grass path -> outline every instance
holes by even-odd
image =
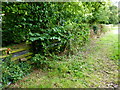
[[[92,59],[91,61],[93,60],[92,64],[94,68],[93,67],[93,72],[91,73],[89,73],[89,75],[91,79],[88,83],[90,82],[93,83],[93,87],[98,87],[103,88],[108,87],[112,88],[113,87],[117,87],[118,82],[118,57],[114,57],[118,55],[118,35],[117,30],[113,30],[113,31],[108,32],[99,39],[95,40],[92,40],[90,46],[88,47],[86,47],[85,52],[88,54],[86,54],[88,58],[86,59]],[[111,60],[112,59],[114,60]],[[91,88],[91,85],[90,86]]]
[[[49,71],[41,70],[42,69],[35,70],[29,75],[23,78],[23,80],[20,80],[14,84],[13,83],[10,87],[30,88],[114,88],[118,87],[118,45],[118,34],[116,30],[112,30],[101,36],[100,38],[92,40],[90,44],[85,46],[84,47],[81,52],[80,50],[77,55],[70,56],[69,58],[65,58],[65,57],[60,61],[55,61],[50,63],[49,68],[50,68]]]

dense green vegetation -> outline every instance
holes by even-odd
[[[4,87],[9,84],[12,83],[16,82],[16,81],[21,79],[25,76],[29,74],[31,70],[31,65],[25,62],[16,63],[15,61],[11,61],[11,57],[9,57],[5,59],[2,63],[2,80],[1,78],[3,86]]]
[[[117,72],[118,66],[118,35],[116,34],[114,34],[114,30],[113,30],[109,32],[108,32],[101,37],[101,38],[94,40],[92,40],[91,44],[89,44],[83,47],[83,49],[80,49],[78,53],[68,57],[64,56],[62,56],[51,58],[49,60],[53,60],[51,59],[55,60],[50,62],[49,63],[47,67],[44,66],[42,68],[44,67],[44,70],[39,69],[35,70],[32,73],[16,83],[10,86],[15,88],[16,87],[21,88],[19,87],[26,88],[91,88],[116,88],[116,87],[118,84],[118,70]],[[41,57],[41,55],[37,54],[33,59],[32,61],[35,62],[39,61],[40,63],[45,62],[45,59],[47,62],[48,58],[44,59],[46,58]],[[39,63],[37,64],[39,68],[42,65],[38,65]]]
[[[107,31],[104,26],[103,24],[106,24],[117,23],[117,17],[114,18],[113,16],[117,13],[113,11],[117,8],[115,7],[110,5],[110,3],[106,2],[38,2],[33,2],[35,3],[29,2],[21,2],[23,3],[17,2],[3,2],[2,5],[3,20],[2,23],[2,30],[3,46],[7,46],[11,44],[18,44],[24,42],[32,47],[32,52],[34,52],[34,56],[30,59],[31,64],[33,65],[28,64],[27,62],[20,63],[16,65],[15,62],[11,62],[9,58],[4,60],[3,65],[3,76],[2,81],[4,86],[10,82],[12,82],[13,83],[20,79],[24,76],[30,72],[31,65],[32,66],[34,66],[34,68],[41,68],[43,69],[52,71],[50,75],[51,76],[57,75],[61,77],[63,77],[72,76],[77,78],[80,77],[84,77],[83,73],[84,69],[79,68],[81,65],[85,66],[87,72],[88,71],[92,71],[88,69],[92,66],[88,65],[91,63],[79,62],[77,60],[66,63],[67,61],[64,63],[57,65],[59,66],[55,66],[53,65],[57,62],[54,61],[59,61],[64,60],[63,57],[69,58],[71,54],[72,55],[76,54],[80,49],[83,46],[89,41],[90,41],[90,29],[93,29],[95,35],[100,29],[102,33]],[[65,54],[64,56],[60,56],[61,54]],[[76,59],[81,58],[83,58],[81,56],[77,58]],[[55,71],[55,74],[52,72]]]
[[[83,30],[81,29],[84,29],[86,31],[87,27],[83,25],[87,24],[89,26],[90,24],[101,23],[109,23],[109,17],[110,11],[114,9],[109,9],[109,3],[105,2],[61,2],[43,2],[35,3],[28,2],[20,3],[18,2],[14,3],[8,2],[10,3],[3,2],[2,5],[3,14],[5,14],[3,17],[2,27],[3,31],[3,45],[7,45],[13,43],[19,43],[27,40],[30,36],[30,32],[34,34],[35,33],[43,34],[41,36],[42,38],[40,39],[47,39],[45,32],[52,33],[52,36],[49,37],[49,39],[52,38],[52,43],[59,42],[60,40],[59,34],[64,35],[64,33],[65,31],[68,36],[67,39],[68,42],[73,36],[73,38],[77,35],[79,34],[73,33],[73,31],[77,31],[77,33],[81,33],[78,35],[85,40],[82,41],[86,40],[85,37],[89,37],[87,35],[88,32],[82,32]],[[113,17],[110,18],[110,23],[112,23],[115,21],[111,21],[115,18]],[[60,27],[61,28],[64,30],[62,30],[63,32],[59,32]],[[56,33],[58,35],[54,36],[54,31],[58,33]],[[31,41],[36,41],[35,38]],[[113,16],[117,13],[114,13],[114,15],[110,15],[111,16]],[[42,43],[43,42],[37,41],[39,42],[42,44]],[[76,27],[77,25],[78,27],[78,28]],[[61,41],[63,40],[64,42],[63,38]],[[8,34],[9,32],[9,36]],[[81,35],[82,33],[82,37]]]
[[[118,10],[117,6],[110,6],[112,7],[108,7],[110,8],[110,12],[109,23],[114,24],[118,24]]]

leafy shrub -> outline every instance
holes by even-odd
[[[2,66],[2,79],[3,87],[8,84],[11,83],[13,83],[20,79],[22,79],[22,77],[28,74],[31,70],[31,65],[27,64],[29,63],[23,62],[16,64],[13,60],[12,62],[10,58],[12,57],[8,57],[3,61]]]
[[[55,27],[51,29],[41,30],[42,33],[29,33],[29,37],[27,42],[31,43],[32,48],[33,46],[33,51],[35,51],[35,53],[41,52],[42,53],[46,53],[46,54],[50,52],[51,54],[53,51],[57,53],[58,52],[63,51],[66,45],[68,40],[69,40],[69,35],[67,31],[63,29],[65,28],[62,26],[59,27]]]
[[[69,43],[68,47],[69,45],[69,50],[71,51],[68,51],[72,53],[70,54],[72,54],[79,50],[81,46],[83,46],[88,40],[89,42],[89,33],[90,27],[89,29],[89,24],[78,24],[74,23],[71,25],[66,26],[67,30],[69,30],[70,36]]]
[[[49,34],[49,28],[51,32],[53,28],[55,29],[59,27],[59,26],[63,26],[65,29],[65,26],[70,26],[76,23],[77,24],[86,23],[90,22],[92,25],[92,23],[107,20],[107,18],[104,19],[99,17],[98,18],[99,14],[103,14],[103,16],[106,16],[103,12],[106,12],[107,8],[104,2],[82,2],[38,2],[40,3],[36,2],[32,3],[33,2],[21,2],[23,3],[17,2],[3,2],[2,5],[2,12],[4,15],[2,19],[2,32],[3,42],[3,46],[13,43],[20,43],[26,41],[29,36],[29,32],[33,33],[37,33],[42,34],[47,31],[48,31]],[[71,31],[71,33],[74,32],[74,27]],[[64,34],[64,36],[67,36],[67,34]],[[84,29],[84,25],[82,25],[83,27]],[[68,31],[66,30],[68,32],[70,31],[68,29]],[[57,31],[57,35],[59,35],[58,33]],[[89,14],[94,13],[91,15]],[[105,9],[105,10],[103,9],[104,7]],[[60,34],[62,34],[61,32]],[[102,13],[101,11],[102,10]],[[86,13],[88,14],[85,14]],[[61,38],[61,35],[60,36]]]
[[[63,56],[60,56],[56,55],[53,53],[54,54],[49,54],[49,56],[47,55],[35,54],[35,56],[33,56],[30,60],[30,61],[35,69],[36,68],[48,69],[49,65],[53,62],[51,61],[58,61],[63,60]]]
[[[15,2],[17,3],[11,2],[7,2],[9,3],[3,2],[2,4],[2,8],[3,12],[1,13],[6,14],[3,17],[2,27],[3,33],[2,35],[3,39],[3,44],[4,46],[11,43],[20,43],[24,41],[26,41],[27,37],[28,37],[28,33],[31,31],[33,32],[37,32],[41,29],[45,29],[49,27],[48,26],[50,27],[49,23],[51,22],[49,21],[55,21],[55,20],[57,21],[55,17],[54,18],[54,20],[52,20],[53,16],[51,19],[50,16],[53,15],[52,7],[51,4],[53,3],[46,3],[42,2],[38,3],[32,3],[28,2],[23,3]],[[53,24],[54,25],[56,22],[53,23]],[[50,14],[47,13],[50,12]]]
[[[58,26],[51,29],[47,29],[45,30],[41,29],[41,32],[43,33],[34,33],[30,32],[29,35],[28,42],[27,40],[28,44],[29,44],[33,47],[33,51],[36,53],[41,53],[42,55],[47,54],[53,53],[57,54],[64,51],[65,49],[68,50],[70,51],[68,52],[74,51],[76,50],[72,50],[76,48],[78,50],[80,46],[84,45],[86,41],[89,41],[89,25],[87,24],[81,24],[73,23],[71,24],[67,24],[67,25],[63,27],[64,26]]]
[[[117,15],[117,13],[120,12],[120,11],[118,11],[117,7],[118,6],[113,6],[115,5],[109,7],[109,8],[111,12],[109,16],[109,24],[118,24],[120,18],[119,17],[120,15]]]
[[[31,62],[34,66],[35,64],[35,68],[45,68],[45,65],[49,64],[48,63],[48,58],[39,54],[35,54],[35,55],[36,56],[32,57]]]

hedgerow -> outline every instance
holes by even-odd
[[[81,45],[82,47],[88,40],[89,42],[90,31],[89,31],[91,26],[94,25],[93,28],[95,29],[95,33],[97,33],[97,26],[94,26],[101,23],[108,23],[108,17],[106,16],[109,12],[108,7],[107,8],[108,3],[104,2],[21,2],[23,3],[17,2],[3,2],[2,5],[2,12],[4,15],[2,19],[2,36],[3,46],[6,46],[12,44],[24,42],[32,46],[32,49],[35,54],[35,56],[29,61],[39,67],[42,64],[50,64],[50,60],[52,56],[52,61],[57,59],[55,55],[65,51],[66,50],[68,51],[67,54],[74,54],[78,49],[79,51]],[[10,82],[14,83],[15,82],[20,79],[24,76],[30,71],[30,66],[32,65],[25,63],[20,63],[17,65],[13,62],[9,61],[11,62],[3,62],[3,76],[2,80],[3,84],[7,84]]]
[[[55,42],[64,42],[64,44],[62,43],[60,44],[64,46],[60,46],[64,48],[65,48],[64,45],[66,45],[65,42],[68,43],[71,39],[75,41],[75,37],[79,37],[79,40],[85,42],[88,37],[89,33],[88,28],[90,23],[91,24],[98,23],[102,21],[105,23],[104,21],[107,19],[103,18],[98,18],[101,16],[98,16],[95,20],[96,15],[98,15],[100,10],[106,11],[107,8],[105,6],[108,4],[104,2],[89,2],[91,3],[85,2],[42,2],[36,3],[38,2],[31,3],[33,2],[21,2],[23,3],[17,2],[7,2],[9,3],[3,2],[2,5],[3,14],[5,14],[3,17],[2,27],[3,31],[2,35],[3,39],[3,46],[13,43],[19,43],[27,41],[36,42],[37,42],[40,44],[40,48],[46,47],[50,47],[47,45],[51,45],[56,43]],[[37,32],[38,37],[40,36],[39,40],[34,38],[34,40],[33,41],[33,35],[32,38],[31,39],[31,34],[34,35],[36,35]],[[44,37],[44,40],[40,41],[40,39],[43,39]],[[43,44],[43,42],[47,42]],[[81,42],[80,42],[81,44],[83,43]],[[92,16],[91,14],[92,12]]]

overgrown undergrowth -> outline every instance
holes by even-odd
[[[21,80],[16,83],[11,85],[10,87],[32,88],[91,88],[96,87],[104,88],[108,87],[111,88],[115,87],[115,89],[118,85],[118,70],[117,72],[118,66],[118,47],[117,49],[118,43],[118,34],[113,34],[112,30],[104,35],[99,39],[96,40],[92,40],[92,41],[88,47],[88,45],[84,47],[84,52],[80,51],[76,54],[71,56],[58,57],[61,59],[59,61],[57,56],[57,58],[53,57],[54,61],[49,62],[49,66],[43,70],[39,69],[36,70],[32,73],[26,77],[22,80]]]

